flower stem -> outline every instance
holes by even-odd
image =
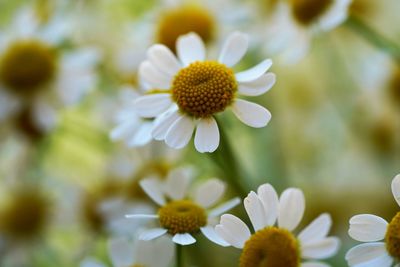
[[[183,246],[178,244],[176,244],[176,267],[182,267],[184,266],[183,261]]]
[[[228,137],[224,131],[223,127],[219,127],[220,135],[220,144],[217,150],[213,153],[209,154],[213,162],[219,167],[223,177],[234,190],[238,194],[243,198],[247,195],[247,191],[244,187],[241,182],[241,171],[239,165],[229,141]]]
[[[347,26],[360,35],[376,47],[394,58],[394,60],[400,63],[400,47],[399,45],[383,36],[358,18],[354,16],[350,16],[346,22],[345,26]]]

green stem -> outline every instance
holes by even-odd
[[[218,148],[214,153],[210,153],[211,160],[219,167],[223,177],[234,190],[238,194],[243,198],[247,195],[247,191],[244,187],[241,182],[241,174],[239,165],[232,148],[229,141],[228,137],[220,123],[217,123],[221,126],[219,127],[220,135],[220,144]]]
[[[345,24],[347,26],[363,37],[373,45],[394,58],[394,60],[400,63],[400,47],[399,45],[383,36],[358,18],[353,16],[350,16]]]
[[[182,267],[184,266],[183,261],[183,246],[178,244],[176,244],[176,267]]]

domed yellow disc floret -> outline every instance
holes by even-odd
[[[299,242],[289,231],[275,227],[268,227],[258,231],[254,234],[251,237],[245,244],[240,259],[240,267],[296,267],[300,266],[300,259]]]
[[[224,65],[213,61],[207,61],[203,62],[194,62],[187,67],[180,70],[175,77],[172,86],[172,97],[179,107],[180,111],[196,118],[202,118],[209,117],[216,113],[223,111],[226,107],[232,103],[237,89],[237,84],[232,70],[228,68]]]
[[[200,7],[192,5],[185,5],[168,11],[161,17],[157,32],[157,40],[158,42],[167,46],[174,52],[177,38],[182,35],[191,32],[197,33],[202,39],[206,43],[210,41],[213,37],[215,23],[213,18],[209,11]]]
[[[334,0],[289,0],[292,7],[292,13],[297,22],[303,25],[308,25],[314,22],[324,14],[326,10],[328,10]]]
[[[24,95],[30,95],[34,93],[54,78],[56,71],[56,58],[53,50],[45,44],[39,41],[32,40],[26,41],[27,40],[14,43],[7,49],[0,62],[0,81],[15,94]]]
[[[392,75],[392,76],[389,87],[389,95],[398,105],[400,108],[400,69],[396,69]]]
[[[400,260],[400,212],[398,212],[394,218],[392,220],[388,226],[385,238],[387,250],[392,257],[398,260]]]
[[[179,200],[177,201],[173,201],[168,203],[164,206],[160,208],[158,212],[159,218],[160,223],[163,228],[168,229],[169,234],[186,233],[194,233],[199,231],[201,227],[205,226],[207,223],[207,218],[205,210],[203,208],[189,200]]]

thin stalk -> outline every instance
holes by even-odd
[[[389,55],[400,65],[400,46],[394,42],[388,39],[363,22],[363,21],[356,17],[350,16],[346,22],[345,25],[352,29],[355,32],[361,36],[369,42],[376,47]]]
[[[182,267],[184,266],[183,261],[183,246],[178,244],[176,244],[176,267]]]
[[[214,163],[218,166],[221,172],[223,177],[227,182],[235,191],[238,194],[243,198],[247,195],[247,191],[241,182],[241,175],[242,173],[239,165],[227,136],[221,124],[219,128],[220,134],[220,143],[218,149],[213,153],[209,154],[212,161]]]

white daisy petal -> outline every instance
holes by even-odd
[[[203,234],[211,241],[221,246],[226,247],[231,245],[228,243],[217,234],[215,230],[212,226],[207,226],[205,227],[201,227],[200,229]]]
[[[171,126],[168,131],[166,135],[165,140],[166,144],[171,147],[176,149],[180,149],[186,146],[189,142],[193,133],[194,129],[195,126],[193,121],[190,117],[183,115],[181,115]]]
[[[272,60],[268,59],[267,59],[253,67],[247,70],[240,72],[234,75],[236,79],[239,83],[244,82],[250,82],[255,80],[262,76],[262,75],[268,71],[268,70],[272,65]]]
[[[331,267],[329,266],[331,265],[320,262],[305,262],[307,263],[303,263],[302,262],[301,267]]]
[[[250,238],[251,234],[249,229],[245,223],[241,220],[235,216],[230,214],[225,214],[221,216],[220,223],[216,228],[216,232],[226,241],[236,248],[243,248],[246,241]]]
[[[158,219],[158,215],[154,214],[129,214],[124,216],[127,218],[140,219]]]
[[[208,118],[200,119],[200,120],[197,126],[195,135],[195,139],[194,141],[196,149],[201,153],[208,152],[214,152],[218,147],[220,139],[219,131],[218,126],[214,118],[212,117]]]
[[[159,180],[155,178],[148,178],[140,181],[140,185],[142,188],[151,199],[161,206],[165,204],[165,199],[162,190],[161,185]]]
[[[180,116],[176,105],[175,104],[172,108],[163,113],[155,119],[153,128],[152,133],[153,138],[157,140],[164,140],[168,131],[171,126]]]
[[[259,198],[255,192],[251,191],[248,195],[244,200],[244,205],[247,213],[252,223],[254,230],[257,231],[265,227],[266,225],[264,208]]]
[[[110,135],[110,139],[113,141],[120,140],[126,138],[135,132],[138,126],[138,122],[137,121],[133,121],[131,122],[125,122],[120,124],[111,131]]]
[[[303,216],[305,208],[305,200],[303,192],[301,190],[294,188],[289,188],[284,191],[281,196],[280,201],[279,211],[278,222],[279,227],[288,229],[290,231],[294,230],[300,222]]]
[[[334,237],[329,237],[322,239],[304,244],[303,243],[301,247],[302,253],[302,257],[310,259],[324,259],[332,256],[336,254],[338,250],[340,245],[340,241],[338,238]]]
[[[399,206],[400,204],[400,174],[396,176],[392,181],[391,187],[393,195],[395,199]]]
[[[101,263],[94,259],[86,259],[82,261],[79,266],[82,267],[107,267],[102,263]]]
[[[124,238],[112,238],[114,239],[110,239],[108,243],[108,247],[109,255],[113,264],[113,266],[130,266],[133,262],[133,249],[134,251],[132,244],[129,242]]]
[[[247,101],[238,98],[232,106],[232,109],[237,118],[241,121],[247,125],[251,127],[258,128],[265,127],[271,119],[271,114],[268,110],[261,106],[257,104]]]
[[[187,169],[185,168],[178,168],[171,171],[170,171],[168,175],[165,183],[165,187],[164,189],[167,196],[174,200],[182,199],[186,196],[187,190],[190,184],[192,176],[188,175],[187,174]]]
[[[205,46],[203,42],[199,36],[195,33],[192,33],[194,32],[181,36],[177,39],[177,54],[184,66],[187,66],[192,63],[196,61],[203,61],[205,58]]]
[[[374,267],[376,266],[383,267],[390,267],[393,261],[393,260],[388,254],[386,250],[385,243],[381,242],[375,242],[373,243],[367,243],[358,245],[350,249],[346,254],[345,258],[350,266]]]
[[[153,123],[151,122],[142,122],[142,124],[134,135],[127,143],[128,147],[136,147],[143,146],[147,144],[152,140],[152,136],[151,134],[153,126]]]
[[[269,184],[264,184],[260,186],[259,185],[257,192],[259,198],[264,207],[265,221],[266,226],[270,226],[274,225],[278,216],[279,204],[279,200],[278,195],[273,187]]]
[[[208,217],[211,218],[216,217],[228,211],[236,206],[240,204],[241,201],[240,198],[236,197],[220,205],[213,209],[209,212]]]
[[[238,90],[239,93],[243,95],[250,96],[258,96],[263,94],[270,90],[272,88],[276,81],[276,75],[273,73],[266,73],[261,76],[257,79],[253,81],[239,83]]]
[[[208,180],[200,185],[196,190],[194,197],[195,202],[199,204],[204,208],[208,208],[214,205],[223,195],[225,191],[225,183],[220,180],[216,178],[213,178]]]
[[[378,216],[367,214],[363,214],[354,216],[350,220],[350,224],[349,235],[354,239],[363,242],[373,242],[378,241],[384,239],[388,224],[388,222],[382,218]]]
[[[139,116],[146,118],[153,118],[159,115],[167,110],[172,104],[172,102],[170,94],[164,93],[157,93],[159,94],[154,94],[146,95],[139,97],[133,102],[135,110]]]
[[[173,53],[164,45],[159,44],[155,44],[148,49],[147,54],[148,59],[150,60],[153,65],[163,72],[167,73],[168,75],[173,76],[180,70],[181,66],[179,62]]]
[[[174,243],[182,245],[189,245],[195,243],[196,241],[193,237],[193,236],[187,233],[183,233],[185,234],[175,234],[172,240]]]
[[[330,215],[326,213],[325,213],[323,214],[322,214],[312,222],[304,229],[302,230],[298,236],[298,239],[302,242],[300,243],[307,244],[316,241],[320,240],[326,237],[329,232],[330,228],[331,228],[332,222]]]
[[[159,228],[155,228],[147,230],[146,230],[140,233],[139,238],[140,240],[149,241],[157,238],[167,233],[167,229]]]
[[[240,32],[233,32],[227,39],[224,44],[219,57],[218,61],[223,64],[224,64],[228,67],[232,67],[240,61],[247,51],[248,47],[248,43],[249,43],[247,35]]]
[[[153,89],[169,89],[171,86],[172,79],[173,77],[166,74],[157,69],[150,61],[145,61],[141,63],[139,67],[139,71],[138,71],[140,79],[148,83],[152,88]]]

